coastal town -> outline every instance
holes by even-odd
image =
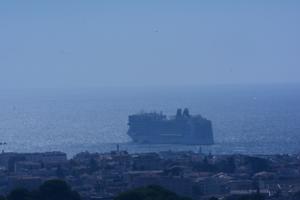
[[[189,151],[170,151],[147,153],[130,153],[118,149],[105,153],[97,153],[81,152],[69,159],[66,154],[62,152],[28,153],[1,152],[0,157],[0,195],[4,196],[16,188],[24,188],[28,190],[34,190],[47,180],[58,179],[64,180],[73,190],[78,192],[83,200],[112,199],[121,193],[131,189],[153,185],[158,185],[179,195],[195,199],[228,199],[240,196],[258,194],[265,199],[279,200],[284,199],[298,199],[300,195],[300,154],[294,155],[215,155]]]

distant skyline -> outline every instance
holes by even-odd
[[[162,86],[236,84],[283,84],[300,83],[300,1],[281,1],[277,0],[255,1],[178,1],[174,0],[170,1],[116,1],[112,0],[106,1],[65,1],[42,1],[34,0],[23,1],[0,1],[0,89],[17,88],[73,88],[119,86]]]

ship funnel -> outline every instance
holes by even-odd
[[[180,109],[177,109],[176,118],[181,118],[182,116],[182,109],[178,108]]]
[[[186,117],[190,117],[189,111],[186,107],[183,112],[183,116]]]

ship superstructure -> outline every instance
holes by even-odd
[[[178,108],[176,115],[172,117],[168,117],[161,112],[159,113],[155,112],[147,113],[134,114],[129,116],[128,121],[129,129],[127,133],[132,138],[133,142],[139,143],[162,144],[186,144],[205,145],[209,145],[214,143],[213,137],[212,124],[210,120],[204,118],[200,115],[195,115],[193,116],[189,114],[189,110],[186,108],[183,110]]]

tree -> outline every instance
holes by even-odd
[[[246,156],[246,162],[245,164],[250,168],[253,173],[255,173],[263,171],[270,171],[271,167],[270,166],[270,162],[268,160],[261,158],[256,157],[252,157],[248,156],[247,158]]]
[[[300,191],[296,192],[293,196],[293,200],[299,200],[300,198]]]
[[[116,197],[115,198],[114,200],[191,200],[188,198],[179,196],[176,194],[159,186],[155,185],[150,185],[152,186],[143,187],[135,189],[122,193]]]
[[[89,162],[89,172],[92,173],[98,170],[99,169],[97,161],[93,158],[91,158]]]
[[[249,195],[233,195],[229,196],[224,200],[265,200],[265,197],[263,195],[257,194],[253,194]]]
[[[10,193],[7,197],[8,200],[27,200],[31,199],[30,196],[30,192],[27,190],[23,188],[19,188],[15,189],[12,191]]]
[[[7,195],[7,200],[79,200],[81,199],[79,194],[71,189],[67,183],[62,180],[56,179],[52,180],[47,181],[40,186],[38,190],[31,191],[21,188],[16,189],[10,192],[8,196]],[[5,198],[0,197],[0,200],[5,200]]]
[[[65,174],[61,166],[59,165],[56,170],[56,176],[59,178],[63,178],[61,179],[65,178]]]
[[[80,197],[78,193],[74,191],[71,190],[71,189],[67,183],[63,181],[58,179],[53,179],[55,180],[51,180],[47,181],[40,186],[39,190],[41,199],[44,200],[52,200],[56,199],[71,200],[80,200]]]

